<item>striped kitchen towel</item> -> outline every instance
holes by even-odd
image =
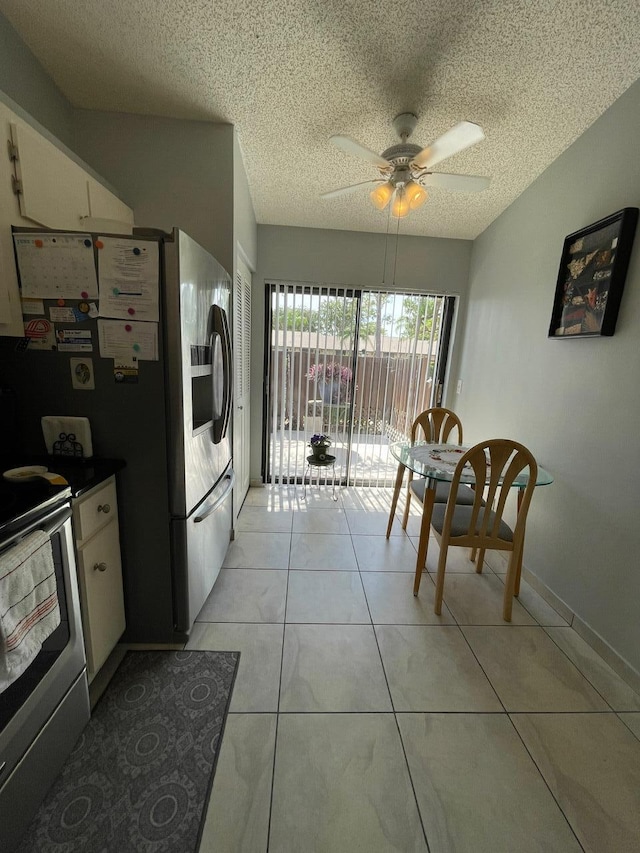
[[[60,623],[60,617],[53,556],[50,540],[45,532],[37,530],[0,555],[0,694],[24,672],[39,652],[42,644]]]

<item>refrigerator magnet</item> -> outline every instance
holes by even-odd
[[[74,352],[92,352],[93,348],[92,331],[83,327],[82,329],[57,329],[56,336],[59,351]]]
[[[137,357],[128,352],[123,352],[114,357],[114,379],[117,384],[133,384],[138,382],[138,364]]]
[[[27,315],[44,316],[45,312],[44,303],[42,299],[32,298],[26,298],[22,297],[21,302],[22,312],[23,316]]]
[[[56,348],[56,342],[54,326],[50,321],[44,318],[39,318],[30,320],[24,323],[25,337],[29,342],[29,349],[51,350]]]
[[[77,322],[73,308],[65,307],[55,307],[53,306],[49,308],[49,316],[51,321],[55,323],[73,323]]]
[[[74,317],[76,322],[83,322],[89,319],[89,304],[85,302],[81,302],[72,309]]]
[[[95,390],[94,372],[93,367],[93,362],[91,358],[70,358],[70,365],[73,389],[78,390]]]

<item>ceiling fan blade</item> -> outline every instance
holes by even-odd
[[[438,163],[447,158],[483,140],[485,136],[480,126],[472,122],[462,121],[453,127],[416,155],[411,165],[418,168],[431,168]]]
[[[354,191],[366,185],[368,185],[380,183],[381,179],[375,179],[362,182],[352,185],[340,188],[321,194],[320,197],[327,199],[349,194]]]
[[[487,189],[491,182],[491,178],[483,176],[477,176],[441,173],[431,173],[421,177],[418,182],[425,186],[440,187],[449,190],[464,192],[478,192]]]
[[[355,140],[348,136],[342,135],[332,135],[330,140],[335,146],[347,153],[364,159],[381,169],[388,169],[392,166],[388,161],[372,150],[362,145]]]

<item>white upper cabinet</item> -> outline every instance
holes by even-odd
[[[15,164],[17,176],[21,183],[19,198],[21,215],[33,224],[52,228],[79,229],[82,217],[89,217],[89,204],[86,171],[28,125],[13,122],[11,126],[11,138],[18,152]]]
[[[88,177],[87,183],[89,207],[89,219],[82,221],[83,228],[93,231],[102,231],[114,233],[131,233],[134,223],[133,211],[105,187],[92,177]]]
[[[0,334],[5,335],[24,336],[11,233],[11,225],[29,225],[34,224],[22,218],[18,198],[14,193],[12,181],[14,174],[13,164],[8,154],[7,143],[11,138],[11,124],[18,118],[0,102],[0,130],[2,134],[0,141],[0,302]]]
[[[23,336],[23,328],[11,233],[11,225],[76,230],[100,230],[112,232],[130,232],[133,222],[133,211],[78,164],[6,106],[0,102],[0,128],[5,142],[0,142],[0,268],[4,272],[0,279],[0,335]],[[12,146],[13,160],[9,152]]]

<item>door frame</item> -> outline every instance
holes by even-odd
[[[431,293],[401,288],[387,289],[371,287],[366,288],[337,285],[269,279],[264,282],[264,305],[263,400],[261,477],[264,484],[271,482],[269,445],[270,437],[269,422],[272,398],[270,377],[271,373],[271,342],[273,313],[272,298],[273,288],[278,286],[293,290],[300,287],[303,292],[318,295],[336,293],[347,298],[356,298],[356,314],[354,324],[354,343],[351,364],[352,374],[355,380],[358,361],[358,346],[363,298],[364,294],[374,293],[396,294],[400,296],[434,297],[443,299],[442,333],[437,350],[433,376],[432,405],[440,405],[445,395],[445,387],[452,361],[452,348],[455,320],[459,306],[459,296],[454,293]],[[349,404],[349,417],[344,475],[335,484],[343,486],[350,482],[350,464],[353,451],[354,415],[357,394],[352,392]],[[300,485],[305,481],[303,476],[289,477],[286,483]],[[280,486],[285,482],[280,479]]]

